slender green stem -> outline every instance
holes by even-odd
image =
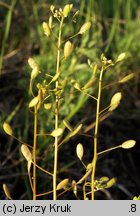
[[[87,197],[86,196],[86,185],[84,183],[83,188],[83,193],[84,199],[85,201]],[[86,182],[85,181],[85,183],[86,183]]]
[[[57,192],[56,188],[57,184],[57,171],[58,155],[58,137],[55,137],[55,141],[54,145],[55,143],[54,158],[54,164],[53,181],[53,200],[56,200],[57,198]],[[57,48],[57,57],[56,70],[56,74],[58,74],[60,69],[60,55],[61,41],[62,27],[64,18],[62,17],[60,24],[59,31],[58,43]],[[59,128],[58,127],[59,111],[59,96],[56,96],[56,101],[55,118],[55,129]],[[58,86],[58,81],[56,81],[56,89]]]
[[[108,109],[109,109],[111,105],[108,106],[102,110],[101,110],[99,114],[100,116],[103,112],[108,111]],[[106,113],[107,113],[108,112],[106,112]]]
[[[79,36],[79,32],[68,38],[68,40],[69,40],[77,36],[78,34]]]
[[[119,83],[119,81],[114,81],[116,82],[113,82],[109,84],[102,87],[102,91],[104,89],[112,86]]]
[[[35,105],[34,112],[34,134],[33,149],[33,200],[36,200],[36,164],[35,166],[36,162],[36,154],[37,140],[37,108]]]
[[[90,97],[95,100],[97,101],[97,98],[85,92],[80,89],[78,89],[78,90],[89,97]]]
[[[98,153],[96,154],[98,155],[102,155],[100,154],[106,153],[110,151],[114,150],[121,147],[120,144],[119,146],[113,147],[105,150]]]
[[[97,152],[98,136],[98,131],[99,121],[100,105],[101,96],[102,82],[103,69],[102,67],[100,74],[99,82],[98,91],[97,105],[96,110],[96,120],[95,125],[94,140],[94,151],[93,162],[92,162],[93,164],[91,178],[91,190],[92,188],[91,196],[91,200],[94,200],[94,189],[95,173],[96,168],[97,156]]]
[[[32,161],[33,165],[34,165],[39,169],[46,173],[47,174],[51,176],[53,176],[53,174],[44,169],[36,164]]]

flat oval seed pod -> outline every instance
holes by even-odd
[[[118,57],[116,61],[116,62],[120,62],[120,61],[124,60],[124,59],[126,55],[126,53],[121,53]]]
[[[3,127],[4,130],[6,134],[7,134],[11,136],[13,135],[13,131],[11,127],[8,123],[4,122]]]
[[[122,148],[127,149],[131,148],[135,146],[136,142],[135,140],[129,140],[124,142],[121,144],[121,146]]]
[[[37,96],[31,100],[29,104],[29,108],[33,107],[37,105],[39,101],[38,96]]]
[[[5,194],[8,199],[12,200],[9,190],[6,184],[3,184],[3,189]]]
[[[39,69],[37,65],[36,67],[34,67],[31,73],[31,80],[35,79],[38,75],[39,73]]]
[[[42,26],[45,34],[46,35],[49,37],[51,33],[50,28],[47,22],[43,22]]]
[[[73,50],[73,44],[69,41],[67,41],[64,46],[64,54],[65,60],[68,56],[69,57]]]
[[[72,182],[73,192],[75,195],[76,197],[77,195],[77,188],[76,181],[74,179]]]
[[[29,58],[28,61],[29,66],[33,69],[36,67],[38,67],[38,65],[33,58]]]
[[[27,161],[32,161],[32,155],[29,149],[26,145],[23,144],[21,147],[21,151],[23,155]]]
[[[118,106],[121,100],[122,96],[121,92],[118,92],[114,94],[111,100],[109,111],[111,111],[115,110]]]
[[[109,188],[115,184],[116,182],[116,178],[114,178],[110,179],[106,184],[106,187],[104,188]]]
[[[74,85],[74,88],[78,90],[81,90],[80,87],[79,83],[76,82]]]
[[[79,34],[84,34],[89,28],[90,30],[91,24],[91,22],[86,22],[85,25],[84,23],[80,29]]]
[[[69,179],[68,178],[63,180],[58,184],[56,189],[58,190],[62,189],[66,187],[69,181]]]
[[[46,103],[48,104],[44,104],[44,108],[47,110],[51,109],[52,107],[52,103]]]
[[[137,196],[133,197],[133,200],[140,200],[140,196],[136,197]]]
[[[101,183],[102,182],[106,182],[109,181],[109,178],[106,176],[104,176],[100,178]]]
[[[86,168],[87,170],[88,171],[92,169],[93,165],[92,163],[89,163]]]
[[[82,160],[82,159],[84,152],[83,145],[80,143],[79,143],[76,148],[76,153],[79,159]]]
[[[64,126],[65,125],[68,130],[72,131],[73,130],[71,126],[68,121],[64,120],[63,121]]]
[[[66,17],[67,17],[73,6],[73,4],[68,4],[64,6],[63,12],[63,16]]]
[[[75,128],[69,135],[69,137],[73,137],[74,136],[81,130],[82,126],[82,124],[81,124]]]
[[[58,128],[54,130],[53,130],[51,134],[50,135],[54,137],[57,137],[62,135],[63,131],[63,129],[62,128]]]
[[[128,75],[123,78],[118,82],[120,83],[124,83],[128,81],[134,77],[134,73],[132,73]]]
[[[51,83],[56,81],[59,77],[60,75],[60,73],[59,73],[55,74],[55,75],[52,79],[49,84],[51,84]]]
[[[52,27],[53,17],[51,15],[49,18],[49,28],[52,29]]]

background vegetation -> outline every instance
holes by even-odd
[[[106,175],[110,177],[117,177],[117,184],[112,188],[107,191],[100,192],[96,195],[96,199],[132,199],[133,196],[140,194],[140,170],[139,165],[140,161],[139,157],[140,153],[140,138],[139,134],[140,128],[140,69],[140,1],[138,0],[87,0],[72,1],[30,0],[26,1],[22,0],[6,0],[0,2],[0,110],[0,198],[5,199],[2,189],[2,184],[7,183],[11,190],[12,196],[16,199],[31,199],[31,193],[28,181],[28,176],[23,158],[20,154],[20,144],[3,133],[2,125],[5,120],[11,124],[18,137],[31,143],[33,136],[33,121],[31,113],[28,110],[28,104],[31,98],[29,92],[29,84],[30,70],[27,64],[27,60],[31,55],[40,64],[42,69],[46,71],[50,70],[54,71],[55,55],[52,53],[55,48],[53,42],[48,40],[43,34],[41,23],[47,21],[49,16],[49,9],[51,4],[62,7],[67,3],[74,3],[74,10],[78,9],[81,13],[74,26],[72,23],[65,27],[64,35],[70,35],[76,31],[87,20],[92,22],[92,27],[89,32],[81,38],[76,38],[74,42],[76,49],[69,60],[62,68],[64,76],[69,81],[73,77],[83,86],[91,77],[90,70],[87,64],[87,58],[94,62],[99,62],[101,53],[105,53],[108,59],[115,59],[121,52],[126,52],[126,59],[104,75],[104,84],[111,83],[120,79],[131,72],[135,73],[134,78],[125,84],[110,86],[103,92],[102,99],[102,107],[107,106],[113,93],[117,90],[123,92],[123,99],[119,108],[106,120],[100,123],[99,133],[100,151],[107,148],[117,145],[128,139],[134,139],[138,142],[134,149],[127,151],[117,150],[101,157],[98,163],[96,177],[100,177]],[[67,96],[67,100],[64,101],[61,110],[61,116],[62,120],[66,115],[72,126],[84,123],[84,127],[82,132],[63,147],[59,154],[59,178],[63,179],[68,176],[72,179],[78,179],[82,176],[83,170],[81,164],[76,156],[75,149],[77,144],[81,142],[86,150],[84,157],[85,162],[92,158],[92,138],[94,127],[89,127],[95,120],[95,105],[93,101],[82,94],[78,93],[74,95]],[[53,165],[51,161],[52,154],[48,153],[49,141],[43,138],[39,138],[38,163],[43,166],[47,164],[51,171]],[[42,133],[47,129],[52,130],[54,125],[53,115],[42,112],[39,117],[39,126]],[[41,191],[49,189],[50,181],[46,176],[40,172],[39,189]],[[70,198],[74,199],[73,193],[70,192],[59,198],[66,199]],[[96,92],[97,83],[94,83],[90,93]]]

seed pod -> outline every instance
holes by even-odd
[[[62,189],[66,187],[69,181],[69,179],[67,178],[63,180],[58,184],[56,189],[58,190]]]
[[[64,46],[64,54],[65,60],[68,56],[69,57],[73,50],[73,44],[69,41],[67,41]]]
[[[118,106],[122,97],[122,96],[121,92],[118,92],[114,94],[111,100],[109,111],[111,111],[115,110]]]
[[[78,90],[80,90],[80,86],[79,83],[76,82],[74,85],[74,88]]]
[[[81,130],[82,126],[82,124],[78,125],[69,135],[69,137],[73,137],[74,136]]]
[[[52,107],[52,103],[46,103],[48,104],[44,104],[44,108],[47,110],[51,109]]]
[[[29,66],[33,69],[36,67],[38,67],[38,65],[33,58],[29,58],[28,61]]]
[[[22,144],[21,149],[21,151],[23,155],[27,161],[32,161],[32,155],[28,147],[24,144]]]
[[[140,200],[140,196],[136,197],[137,196],[133,197],[133,200]]]
[[[6,134],[7,134],[11,136],[13,135],[13,131],[11,127],[8,123],[4,122],[3,127],[4,130]]]
[[[76,181],[74,179],[72,182],[73,192],[75,195],[76,197],[77,195],[77,188]]]
[[[37,96],[31,100],[29,104],[29,108],[33,107],[37,105],[39,101],[38,96]]]
[[[121,146],[123,149],[127,149],[131,148],[135,146],[136,142],[135,140],[128,140],[124,142],[121,144]]]
[[[50,28],[47,22],[43,22],[42,26],[45,34],[46,35],[49,37],[51,33]]]
[[[8,199],[12,200],[9,190],[6,184],[3,184],[3,189],[5,194]]]
[[[121,53],[118,57],[116,61],[116,63],[121,61],[124,60],[125,56],[126,58],[126,53]]]
[[[88,30],[89,30],[91,26],[91,22],[86,22],[85,25],[84,23],[80,29],[79,34],[83,34]]]
[[[35,66],[32,71],[31,74],[31,80],[35,79],[38,75],[39,74],[39,70],[38,66]]]
[[[52,79],[49,84],[51,84],[51,83],[56,81],[59,77],[60,76],[60,72],[59,72],[57,73],[56,73],[54,77]]]
[[[105,176],[104,176],[100,178],[100,180],[102,183],[105,182],[109,181],[109,178]]]
[[[89,163],[86,168],[87,170],[88,171],[92,169],[93,165],[92,163]]]
[[[57,137],[62,135],[63,131],[63,129],[62,128],[58,128],[54,130],[53,130],[51,134],[50,135],[54,137]]]
[[[55,9],[54,5],[51,5],[50,8],[51,12],[54,13],[54,9]]]
[[[63,16],[66,17],[67,17],[73,6],[73,4],[68,4],[64,6],[63,12]]]
[[[124,83],[128,81],[134,77],[134,73],[132,73],[128,75],[123,78],[118,82],[120,83]]]
[[[68,130],[72,131],[73,130],[68,121],[64,120],[63,121],[64,126],[65,125]]]
[[[49,18],[49,28],[52,29],[52,27],[53,17],[51,15]]]
[[[106,187],[104,188],[109,188],[115,184],[116,182],[116,178],[114,178],[110,179],[106,184]]]
[[[94,78],[91,78],[82,88],[82,90],[90,88],[92,85],[93,87],[93,82],[94,84],[96,80],[95,76]]]
[[[79,159],[82,160],[82,159],[84,152],[83,145],[80,143],[79,143],[76,148],[76,153]]]

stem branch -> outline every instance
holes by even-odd
[[[57,189],[56,191],[57,183],[57,171],[58,155],[58,138],[56,135],[55,140],[55,144],[54,142],[55,147],[54,154],[54,164],[53,181],[53,200],[56,200],[57,198]],[[62,27],[64,19],[63,16],[60,23],[59,32],[59,34],[57,48],[57,57],[56,70],[56,74],[58,74],[60,69],[60,55],[61,41]],[[55,118],[55,129],[59,128],[58,127],[59,111],[59,96],[56,96],[56,101]],[[58,81],[56,81],[56,89],[58,86]]]
[[[36,200],[36,164],[35,166],[36,162],[36,153],[37,139],[37,108],[35,105],[34,112],[34,134],[33,149],[33,200]]]
[[[102,68],[100,74],[99,82],[98,91],[97,105],[96,110],[96,120],[95,125],[94,140],[94,154],[92,163],[93,163],[91,178],[91,190],[92,188],[91,195],[91,200],[94,200],[94,189],[95,173],[96,168],[97,156],[97,151],[98,137],[98,133],[99,121],[100,105],[101,95],[102,83],[103,67]]]

